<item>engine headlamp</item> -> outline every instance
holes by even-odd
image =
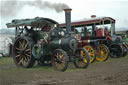
[[[61,31],[60,34],[62,36],[66,35],[65,34],[64,31]]]
[[[59,33],[58,31],[58,35],[63,36],[65,35],[65,32],[64,31],[60,31]]]

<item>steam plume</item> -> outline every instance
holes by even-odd
[[[1,1],[0,11],[0,15],[3,17],[8,16],[12,16],[16,14],[17,8],[17,1],[15,0],[11,1],[10,0],[6,1]]]
[[[13,16],[17,14],[24,6],[28,5],[29,6],[33,6],[41,9],[42,10],[46,8],[53,9],[57,12],[60,12],[64,10],[62,9],[69,8],[69,6],[63,3],[51,3],[47,1],[36,0],[34,1],[21,1],[15,0],[9,1],[11,0],[5,0],[7,1],[2,1],[1,8],[0,9],[1,15],[2,17]]]

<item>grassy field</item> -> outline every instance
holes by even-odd
[[[17,68],[13,61],[12,57],[8,58],[6,57],[0,58],[0,85],[79,85],[77,84],[82,85],[128,85],[128,56],[120,58],[110,58],[105,62],[97,62],[95,61],[92,65],[91,63],[87,69],[81,69],[75,68],[73,64],[71,63],[70,62],[68,69],[67,68],[66,72],[60,72],[56,71],[50,66],[39,66],[36,64],[31,68],[28,69],[24,68]],[[119,82],[121,81],[126,81],[124,82]]]
[[[14,71],[12,70],[16,71],[14,70],[21,71],[32,71],[43,70],[46,71],[44,70],[48,71],[46,70],[55,71],[51,69],[53,68],[49,66],[44,66],[43,67],[41,66],[36,65],[32,67],[34,68],[25,69],[27,68],[20,68],[16,67],[12,57],[10,58],[4,57],[0,59],[0,64],[1,68],[3,68],[5,72],[7,69],[7,71],[11,71],[9,70]],[[0,69],[0,71],[4,71],[3,70]],[[4,66],[5,67],[3,67],[3,66]]]
[[[56,72],[52,67],[53,66],[41,66],[37,65],[37,63],[35,63],[35,65],[31,68],[28,69],[24,68],[20,68],[16,67],[15,63],[14,62],[12,57],[3,57],[1,58],[0,59],[0,72],[5,71],[11,71],[9,70],[14,71],[32,71],[30,72],[35,71],[43,71],[41,70],[45,71]],[[105,64],[109,63],[109,64],[118,60],[123,59],[128,59],[128,56],[125,57],[123,58],[124,57],[120,58],[110,58],[105,62],[99,62],[95,61],[93,64],[95,65],[99,63]],[[70,65],[69,66],[69,67],[66,72],[75,71],[75,70],[79,70],[80,69],[76,69],[74,66]],[[5,70],[2,70],[3,69]]]

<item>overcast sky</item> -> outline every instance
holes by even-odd
[[[75,20],[79,20],[85,18],[90,18],[91,15],[96,15],[98,17],[104,16],[111,17],[115,19],[116,19],[116,28],[124,28],[125,26],[125,30],[128,30],[128,0],[41,0],[44,1],[48,1],[52,4],[57,3],[63,3],[67,5],[71,8],[72,8],[72,21]],[[65,22],[65,17],[64,12],[61,12],[57,13],[54,9],[50,8],[45,8],[41,9],[38,7],[27,5],[23,5],[19,7],[21,8],[17,8],[18,9],[15,15],[13,12],[13,15],[9,16],[8,16],[7,12],[3,17],[2,12],[4,11],[0,11],[0,29],[5,28],[7,28],[5,24],[9,22],[11,22],[12,19],[18,19],[29,18],[33,18],[38,16],[41,17],[45,17],[53,19],[61,23],[64,22]],[[11,1],[15,1],[13,0],[0,0],[0,9],[3,9],[11,4]],[[15,0],[21,3],[24,1],[35,1],[33,0]],[[5,1],[10,1],[7,5],[3,6],[1,5],[5,3]],[[12,7],[8,7],[9,11],[10,10],[16,10],[16,7],[15,9],[13,9],[13,5]],[[117,29],[115,30],[119,30],[121,29]],[[5,10],[7,10],[6,8]]]

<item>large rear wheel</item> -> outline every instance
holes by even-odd
[[[20,37],[18,38],[17,38],[14,44],[13,49],[13,57],[15,64],[19,67],[23,67],[28,68],[33,66],[35,62],[34,57],[33,57],[31,52],[33,51],[31,51],[32,47],[32,40],[28,37]]]
[[[93,46],[87,45],[82,48],[85,48],[89,55],[90,59],[90,63],[93,63],[96,59],[95,52],[93,48],[91,47]]]
[[[123,54],[123,48],[121,44],[111,44],[109,47],[110,52],[110,56],[113,58],[118,58],[122,56]]]
[[[52,65],[55,70],[62,71],[63,72],[67,69],[68,65],[68,57],[67,53],[63,50],[62,49],[58,49],[54,51],[56,52],[53,53],[52,61]]]
[[[78,68],[87,68],[89,64],[90,60],[88,52],[83,48],[80,48],[75,51],[75,56],[74,65]]]
[[[108,59],[109,55],[109,51],[106,45],[102,44],[101,44],[97,46],[96,51],[96,60],[100,62],[106,61]]]

